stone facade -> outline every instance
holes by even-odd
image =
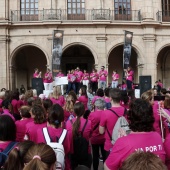
[[[122,74],[123,57],[124,29],[133,32],[133,35],[131,64],[135,72],[135,82],[139,83],[139,76],[146,75],[152,75],[152,87],[157,79],[161,79],[165,87],[169,87],[170,83],[169,77],[170,73],[169,65],[167,64],[170,59],[170,31],[169,33],[170,22],[163,22],[161,14],[158,19],[157,11],[162,11],[161,0],[131,0],[131,10],[137,10],[132,12],[132,20],[115,20],[110,15],[113,16],[114,4],[114,0],[107,0],[103,1],[99,0],[85,0],[85,8],[91,12],[86,13],[85,20],[69,20],[65,18],[51,18],[44,19],[43,10],[52,8],[62,10],[62,15],[67,12],[67,0],[60,0],[52,1],[43,0],[39,0],[38,5],[40,11],[38,16],[40,19],[36,21],[31,20],[27,21],[20,21],[19,11],[17,14],[15,10],[20,10],[20,0],[0,1],[0,48],[1,46],[0,53],[1,58],[0,63],[0,77],[1,81],[0,88],[4,87],[13,89],[23,84],[28,87],[31,83],[31,79],[34,67],[39,67],[44,73],[47,65],[51,66],[52,36],[53,30],[64,30],[63,51],[63,58],[62,67],[64,72],[66,73],[69,64],[80,63],[86,63],[89,71],[93,65],[98,69],[103,65],[108,69],[109,73],[108,82],[111,82],[111,76],[113,69],[117,69],[120,74]],[[111,19],[92,19],[92,9],[102,9],[109,9],[111,12],[109,16]],[[72,54],[67,51],[70,47],[75,47]],[[88,53],[90,57],[84,55],[80,52],[85,50],[84,54]],[[79,52],[75,51],[79,48]],[[76,55],[81,55],[77,57]]]

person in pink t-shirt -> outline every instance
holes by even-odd
[[[82,129],[84,129],[83,133],[83,137],[89,142],[91,131],[91,121],[89,120],[84,119],[83,116],[85,112],[85,109],[83,103],[79,102],[74,104],[74,113],[76,114],[76,118],[74,118],[66,123],[66,128],[70,133],[71,131],[72,140],[74,141],[75,137],[76,139],[78,135],[79,136],[82,131]],[[75,169],[79,164],[84,165],[90,168],[91,168],[92,158],[90,145],[89,144],[88,151],[88,155],[86,159],[85,157],[83,161],[82,159],[80,163],[75,153],[75,150],[74,150],[76,147],[73,141],[73,154],[71,156],[71,161],[72,169]]]
[[[15,122],[16,126],[16,141],[20,142],[24,141],[24,136],[26,132],[26,124],[34,121],[33,120],[31,117],[30,112],[30,107],[26,106],[22,106],[20,109],[20,114],[22,119]]]
[[[112,79],[112,88],[117,88],[118,85],[119,75],[117,72],[117,70],[113,70]]]
[[[89,72],[88,74],[86,70],[84,70],[83,77],[82,76],[83,85],[86,85],[87,87],[87,92],[89,88]]]
[[[82,86],[79,91],[80,97],[79,96],[78,101],[83,103],[86,111],[88,108],[87,107],[88,99],[86,89],[84,86]]]
[[[38,68],[35,68],[34,71],[33,78],[41,78],[41,72],[39,72]]]
[[[63,97],[61,94],[61,87],[59,86],[55,86],[53,89],[53,93],[51,98],[50,96],[50,100],[54,103],[52,104],[58,104],[63,107],[65,103],[64,95]]]
[[[153,126],[154,120],[152,107],[149,102],[146,101],[142,99],[136,99],[135,101],[130,104],[130,108],[128,114],[129,126],[132,132],[128,135],[124,133],[121,133],[120,137],[114,144],[110,154],[106,161],[105,160],[104,169],[106,170],[110,169],[111,170],[116,170],[120,168],[122,164],[123,161],[131,154],[136,151],[151,152],[157,155],[164,163],[165,161],[165,157],[166,153],[165,153],[162,140],[159,134],[158,133],[153,131]]]
[[[62,127],[61,129],[61,124],[64,120],[64,113],[63,109],[60,105],[56,104],[54,104],[50,109],[49,111],[47,123],[47,128],[49,135],[51,139],[51,142],[58,142],[57,139],[59,139],[63,131]],[[65,170],[69,170],[70,169],[69,154],[71,151],[71,145],[72,147],[71,139],[72,139],[70,134],[71,133],[67,131],[67,133],[64,139],[63,143],[65,155]],[[46,143],[42,129],[38,129],[37,132],[36,139],[36,143]]]
[[[166,164],[168,168],[168,170],[170,169],[170,149],[169,144],[170,146],[170,135],[169,133],[165,140],[164,145],[165,150],[166,154]]]
[[[68,75],[67,73],[68,85],[67,92],[66,93],[68,94],[72,88],[75,92],[76,94],[76,88],[75,84],[76,78],[74,70],[72,69],[70,73]]]
[[[126,78],[127,89],[130,90],[132,89],[132,85],[134,77],[134,71],[133,71],[131,66],[128,66],[127,70],[125,70]]]
[[[55,76],[59,78],[64,77],[64,75],[60,69],[59,72],[59,73]],[[64,85],[60,85],[61,87],[61,92],[63,96],[64,94],[64,88],[63,90]]]
[[[105,132],[105,144],[104,142],[105,157],[103,158],[104,162],[105,160],[108,156],[113,145],[112,145],[111,141],[111,137],[112,131],[118,118],[112,111],[110,111],[113,110],[120,116],[123,116],[125,111],[124,106],[123,108],[120,104],[121,94],[121,90],[116,88],[110,90],[109,95],[111,98],[111,103],[112,107],[110,108],[112,110],[105,110],[103,113],[103,117],[102,115],[100,122],[99,129],[100,134],[104,134]]]
[[[76,87],[76,94],[79,94],[79,92],[81,85],[83,74],[82,70],[81,72],[79,68],[80,67],[77,67],[75,72],[76,80],[76,85],[75,83]]]
[[[98,88],[98,78],[99,76],[96,69],[93,69],[91,74],[90,75],[90,88],[92,89],[92,93],[96,93],[96,92]]]
[[[105,156],[104,149],[104,140],[105,142],[104,133],[102,136],[99,132],[99,125],[101,117],[102,117],[105,106],[105,102],[104,99],[100,98],[98,98],[95,102],[95,107],[94,112],[91,112],[88,118],[91,122],[91,126],[92,132],[91,136],[90,141],[92,145],[93,161],[93,170],[98,170],[99,162],[99,148],[100,150],[103,158]]]
[[[53,88],[53,79],[51,70],[48,68],[47,67],[47,71],[44,76],[43,83],[44,81],[44,86],[45,90],[52,90]]]
[[[31,116],[33,119],[33,121],[29,123],[26,124],[26,130],[24,138],[24,140],[30,140],[34,142],[36,142],[36,139],[37,133],[36,133],[39,128],[41,129],[47,126],[46,117],[45,109],[40,105],[33,105],[30,111]]]
[[[103,91],[106,87],[106,81],[108,73],[105,69],[104,71],[105,67],[106,66],[101,66],[101,70],[99,72],[99,88],[103,88]]]

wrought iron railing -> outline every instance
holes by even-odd
[[[157,21],[162,22],[170,22],[170,11],[159,11],[156,13],[156,17]]]
[[[109,20],[113,21],[117,20],[132,21],[140,21],[141,19],[141,15],[139,10],[126,10],[122,11],[118,10],[102,9],[84,9],[77,11],[74,13],[70,13],[65,9],[44,9],[42,10],[22,10],[24,11],[18,10],[12,10],[11,13],[11,20],[12,22],[23,21],[31,21],[56,20],[85,20],[89,21],[94,20]]]

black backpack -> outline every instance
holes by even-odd
[[[78,136],[73,139],[73,145],[74,151],[73,156],[72,154],[74,160],[79,164],[83,164],[83,162],[88,160],[88,151],[89,143],[86,139],[86,138],[83,137],[83,133],[87,124],[88,120],[86,120],[86,121],[81,132]],[[73,124],[72,120],[70,120],[72,124]]]

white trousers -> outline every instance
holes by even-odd
[[[44,86],[45,90],[53,90],[53,82],[51,83],[44,83]]]
[[[89,84],[89,80],[83,80],[83,85],[86,85],[87,87],[87,92],[89,88],[88,89]]]

